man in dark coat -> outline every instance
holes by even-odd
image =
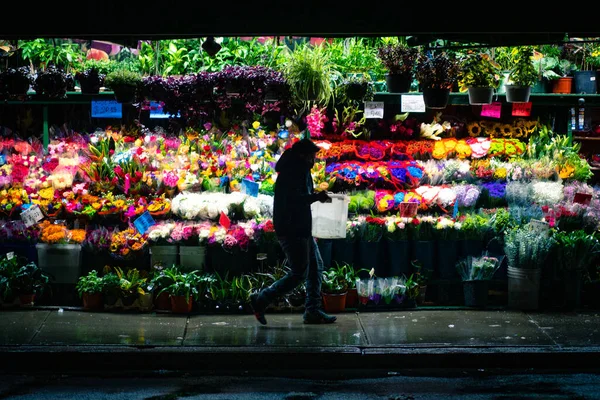
[[[321,309],[321,289],[323,262],[316,243],[312,235],[312,223],[311,204],[317,201],[324,202],[331,202],[331,198],[324,192],[314,192],[311,170],[314,166],[316,153],[320,150],[310,139],[302,139],[283,153],[276,165],[277,179],[275,184],[273,220],[276,234],[287,258],[291,270],[287,275],[259,293],[252,294],[250,300],[257,320],[263,325],[267,323],[264,314],[266,308],[273,300],[290,292],[306,278],[306,304],[303,322],[312,324],[335,323],[336,317],[328,315]]]

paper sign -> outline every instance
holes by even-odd
[[[455,219],[457,217],[459,208],[459,201],[457,200],[455,200],[453,212],[452,218]]]
[[[150,112],[149,118],[154,119],[165,119],[170,117],[170,115],[164,112],[163,105],[159,102],[151,101],[150,104],[149,108]],[[181,114],[177,113],[175,117],[179,118]]]
[[[481,116],[488,117],[497,118],[501,118],[501,115],[502,103],[498,102],[492,102],[494,103],[482,105]]]
[[[254,182],[247,179],[243,179],[242,182],[242,192],[250,196],[254,197],[258,197],[259,190],[259,186],[260,186],[258,182]]]
[[[6,254],[7,260],[10,260],[14,258],[14,252],[10,252]]]
[[[513,104],[512,111],[512,116],[514,116],[527,117],[531,115],[532,103],[530,102],[526,102],[528,103],[511,103]]]
[[[423,95],[401,95],[401,112],[425,112],[426,110]]]
[[[44,216],[38,205],[33,205],[25,211],[21,213],[21,218],[24,223],[26,227],[32,226],[43,219]]]
[[[584,205],[589,205],[593,196],[591,194],[577,193],[576,193],[574,197],[574,203],[578,203]]]
[[[148,211],[146,211],[139,217],[134,221],[134,225],[140,234],[145,234],[151,226],[155,225],[155,221],[154,220]]]
[[[547,235],[549,231],[550,227],[549,223],[545,221],[537,220],[533,219],[529,222],[534,230],[542,234],[543,234]]]
[[[365,113],[364,111],[365,118],[369,119],[378,118],[382,119],[384,116],[384,102],[380,102],[368,101],[369,102],[365,102]]]
[[[92,100],[91,105],[92,114],[92,118],[113,118],[118,119],[122,118],[122,104],[116,101],[102,100]]]
[[[219,220],[219,224],[225,228],[225,229],[229,230],[230,226],[231,226],[231,222],[227,215],[226,216],[224,212],[221,212],[221,215]]]
[[[418,209],[418,203],[414,202],[401,202],[399,205],[399,209],[401,217],[406,218],[410,218],[416,216]]]

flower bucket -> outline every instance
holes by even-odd
[[[53,283],[62,284],[76,284],[81,274],[81,246],[78,244],[55,244],[53,245],[42,243],[36,245],[38,256],[39,267],[45,272],[49,274],[54,278]]]
[[[410,242],[406,240],[402,240],[400,241],[387,241],[387,251],[389,266],[389,272],[390,276],[410,275],[411,268],[410,259]]]
[[[171,310],[171,305],[170,296],[168,293],[164,292],[156,296],[155,302],[155,306],[157,310]]]
[[[463,281],[463,290],[464,294],[465,306],[469,307],[486,308],[488,301],[488,285],[489,281],[485,280],[475,280],[471,281]]]
[[[352,242],[344,239],[337,239],[332,241],[332,263],[336,262],[340,264],[348,264],[353,265],[356,259],[355,255],[356,251],[356,242]]]
[[[186,314],[192,312],[193,300],[191,295],[187,300],[185,296],[171,296],[171,308],[173,313],[180,314]]]
[[[375,269],[375,274],[379,277],[388,276],[389,272],[386,265],[381,260],[381,251],[382,241],[370,242],[360,241],[358,244],[358,267],[367,269],[368,270]]]
[[[582,277],[581,271],[574,270],[572,271],[564,271],[564,309],[569,310],[573,310],[581,307],[581,297]]]
[[[425,106],[430,109],[446,109],[449,99],[450,89],[428,88],[423,88],[423,94]]]
[[[348,212],[349,196],[338,194],[329,194],[332,200],[331,203],[326,203],[316,202],[311,205],[312,219],[312,236],[316,238],[325,239],[344,239],[346,236],[346,227]]]
[[[257,264],[256,255],[256,249],[252,247],[245,251],[237,247],[230,249],[226,249],[219,245],[208,247],[211,271],[216,272],[223,276],[227,273],[229,273],[229,277],[241,275],[245,273],[252,272]]]
[[[103,297],[102,293],[83,293],[83,308],[86,310],[99,310],[103,309]]]
[[[460,246],[460,255],[463,259],[469,256],[478,257],[482,255],[484,248],[483,242],[479,240],[467,239],[459,242]]]
[[[433,272],[435,267],[435,242],[431,241],[413,241],[412,245],[411,261],[417,260],[421,263],[423,270],[428,270]]]
[[[163,246],[155,245],[150,246],[151,262],[151,266],[154,266],[158,264],[165,268],[169,268],[173,266],[178,264],[177,259],[178,254],[179,250],[177,245],[167,245]]]
[[[572,90],[573,77],[561,77],[561,78],[554,80],[552,85],[552,93],[563,94],[570,94]]]
[[[387,93],[406,93],[410,92],[410,89],[412,81],[412,74],[387,74],[386,77]]]
[[[596,71],[575,71],[574,74],[574,93],[581,94],[596,94],[597,90]]]
[[[468,90],[469,104],[474,105],[478,105],[491,104],[493,99],[494,89],[490,87],[469,87]]]
[[[345,311],[346,303],[346,299],[347,293],[339,294],[328,294],[324,293],[322,294],[324,310],[327,313],[339,313]]]
[[[512,103],[525,103],[529,101],[531,91],[531,87],[529,86],[505,85],[506,94],[506,98],[507,102]]]
[[[508,268],[508,304],[509,308],[523,310],[536,310],[539,306],[539,296],[541,269],[528,269],[514,268],[510,266]]]
[[[198,246],[179,246],[179,255],[181,270],[185,272],[194,271],[202,271],[205,269],[206,253],[206,247],[202,245]]]
[[[456,264],[458,260],[459,249],[458,248],[458,242],[450,240],[436,240],[437,254],[437,272],[440,279],[451,280],[460,280],[460,276],[456,268]]]

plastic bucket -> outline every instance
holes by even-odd
[[[329,194],[332,200],[331,203],[326,203],[316,202],[311,205],[312,217],[312,236],[317,238],[326,239],[342,239],[346,237],[346,227],[348,212],[349,197],[345,195],[335,194]]]
[[[386,81],[387,89],[388,93],[409,93],[412,81],[412,77],[411,74],[386,74]]]
[[[206,246],[179,246],[179,253],[181,270],[186,272],[189,271],[202,271],[204,270],[206,255]]]
[[[541,269],[528,269],[514,268],[508,265],[508,304],[509,308],[524,310],[536,310],[539,306],[539,294],[541,273]]]
[[[470,307],[478,307],[482,308],[487,306],[488,298],[488,280],[474,280],[472,281],[463,281],[463,290],[464,294],[465,306]]]
[[[476,105],[491,104],[493,99],[494,88],[489,87],[468,87],[468,93],[469,103],[472,105]]]
[[[170,268],[174,265],[177,265],[178,247],[177,245],[169,245],[165,246],[150,246],[151,262],[152,267],[159,264],[166,268]]]
[[[512,103],[525,103],[529,101],[531,91],[531,87],[529,86],[505,85],[506,94],[506,98],[507,102]]]
[[[76,284],[81,274],[81,246],[78,244],[70,244],[52,245],[40,243],[36,245],[38,256],[39,267],[45,272],[49,274],[53,277],[52,283],[61,284]]]
[[[423,93],[425,106],[430,109],[446,109],[449,99],[450,89],[428,88],[423,88]]]
[[[574,73],[574,93],[591,94],[597,94],[596,71],[578,71]]]

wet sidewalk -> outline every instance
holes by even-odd
[[[270,367],[281,364],[282,368],[333,365],[339,368],[414,368],[432,365],[437,367],[466,366],[489,366],[550,367],[549,363],[578,367],[599,367],[600,360],[600,311],[583,311],[575,313],[529,313],[514,311],[434,310],[423,309],[406,311],[339,314],[337,323],[330,325],[306,325],[302,323],[302,314],[268,314],[268,326],[260,326],[251,315],[197,315],[183,316],[157,313],[135,314],[48,309],[0,311],[0,359],[4,368],[14,367],[75,368],[84,361],[93,368],[200,369],[211,367],[239,368]]]

